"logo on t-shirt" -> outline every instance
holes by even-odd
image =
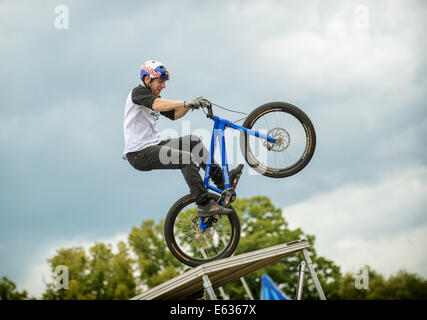
[[[159,112],[153,111],[151,111],[150,114],[153,118],[156,122],[158,120],[160,116]]]

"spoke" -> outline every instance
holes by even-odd
[[[275,112],[273,112],[276,122],[276,127],[279,128],[279,126],[277,120],[277,116]]]
[[[299,120],[297,118],[293,117],[292,120],[292,127],[291,125],[289,130],[293,129],[295,125],[295,123],[300,124],[301,124]]]
[[[276,166],[273,168],[277,168],[277,157],[273,154],[274,156],[274,163]]]
[[[175,229],[178,230],[187,231],[189,228],[187,227],[188,228],[184,228],[180,226],[175,226]],[[191,226],[190,225],[190,230],[191,230]]]
[[[270,128],[265,118],[267,117],[261,117],[263,118],[265,123],[266,123],[267,128],[266,128],[268,132],[270,129]]]
[[[217,256],[219,253],[215,245],[212,240],[210,242],[212,243],[212,247],[215,249],[216,253]]]
[[[180,248],[184,247],[187,244],[191,246],[191,244],[195,242],[195,241],[192,237],[188,238],[188,234],[187,236],[181,239],[177,239],[177,243]]]
[[[192,231],[190,228],[190,231],[187,227],[187,229],[183,229],[175,227],[174,232],[174,234],[179,234],[180,232],[178,231],[182,230],[182,232],[184,232],[186,234],[191,232]],[[177,231],[179,232],[176,232]]]
[[[298,148],[294,145],[289,146],[297,151],[296,152],[298,159],[301,158],[301,157],[303,153],[304,152],[300,152]]]
[[[282,152],[285,165],[286,169],[288,167],[286,159],[285,152]]]
[[[190,229],[193,224],[192,222],[186,223],[178,222],[180,223],[175,224],[175,227],[182,228],[187,228],[187,230],[190,226]]]
[[[218,231],[218,229],[215,229],[215,233],[216,232],[219,234],[223,235],[224,234],[229,235],[229,232],[225,231]]]
[[[181,237],[180,240],[183,241],[189,236],[193,234],[190,232],[192,231],[188,232]]]
[[[280,137],[284,140],[284,144],[272,150],[268,151],[265,148],[265,144],[263,143],[256,148],[260,139],[256,137],[252,138],[255,140],[250,140],[249,148],[253,158],[263,166],[269,167],[272,166],[277,170],[288,168],[296,164],[301,157],[306,147],[306,133],[303,124],[292,114],[282,111],[278,112],[274,111],[262,116],[265,120],[257,121],[258,125],[254,125],[254,130],[259,130],[259,123],[263,122],[268,130],[268,134],[276,138]],[[263,159],[259,153],[253,153],[257,150],[261,152],[268,152],[265,161],[260,162],[260,159]],[[271,123],[277,126],[276,128],[272,129]],[[280,150],[282,146],[287,148],[283,150]],[[283,153],[282,155],[275,153]]]
[[[181,210],[174,223],[173,230],[173,234],[178,248],[187,255],[197,259],[205,259],[202,254],[202,249],[207,254],[209,258],[214,258],[220,254],[226,248],[220,240],[222,238],[226,238],[229,242],[230,234],[230,220],[227,216],[218,217],[218,222],[207,228],[204,232],[200,229],[200,225],[193,222],[194,218],[194,212],[191,210],[195,208],[193,204]]]

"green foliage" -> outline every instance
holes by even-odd
[[[0,281],[0,300],[22,300],[35,299],[29,297],[27,292],[25,290],[21,292],[18,291],[17,288],[16,284],[10,280],[6,277],[2,277]]]
[[[333,262],[322,257],[318,257],[314,249],[314,236],[304,234],[300,229],[290,230],[282,214],[282,209],[274,207],[269,198],[263,196],[259,196],[248,199],[238,199],[232,204],[238,213],[241,224],[242,233],[241,238],[236,254],[252,251],[289,242],[304,238],[310,240],[311,246],[308,250],[325,293],[328,298],[336,298],[338,294],[340,274],[339,267],[333,264]],[[283,291],[292,298],[295,296],[298,274],[298,265],[303,259],[302,255],[298,254],[286,258],[279,262],[253,272],[245,277],[245,279],[254,297],[260,299],[260,279],[263,274],[268,274]],[[224,290],[229,294],[231,299],[246,299],[248,298],[240,280],[224,286]],[[318,299],[314,284],[308,274],[305,278],[303,299]]]
[[[189,269],[176,260],[169,251],[164,241],[163,228],[164,220],[161,220],[159,224],[155,225],[153,220],[148,220],[143,222],[140,228],[133,228],[129,236],[129,243],[138,258],[138,268],[140,272],[139,280],[142,287],[151,288],[170,279],[175,277],[185,270]]]
[[[352,274],[348,273],[343,276],[340,286],[340,298],[348,300],[398,300],[427,299],[427,281],[412,273],[408,273],[406,270],[401,270],[387,279],[377,273],[369,268],[369,289],[356,289],[354,282],[356,281]]]
[[[133,261],[129,256],[128,248],[125,243],[119,242],[117,246],[118,252],[114,254],[110,245],[100,243],[96,243],[89,251],[90,255],[88,256],[82,247],[58,250],[56,256],[48,260],[54,277],[56,276],[55,271],[56,266],[65,265],[68,269],[69,280],[68,289],[56,289],[55,285],[55,281],[47,285],[46,291],[43,295],[43,299],[56,300],[71,299],[75,300],[98,299],[127,299],[135,295],[136,283],[134,277]]]

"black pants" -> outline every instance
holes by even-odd
[[[207,191],[204,186],[204,182],[199,173],[200,166],[205,171],[208,158],[208,151],[203,144],[198,136],[188,135],[179,138],[163,140],[157,145],[147,147],[140,151],[128,153],[127,156],[129,163],[136,169],[142,171],[149,171],[157,169],[181,169],[183,175],[192,195],[193,195],[197,205],[205,205],[210,200],[207,196]],[[217,186],[223,184],[223,176],[221,168],[218,164],[213,164],[211,168],[211,177],[213,181]]]

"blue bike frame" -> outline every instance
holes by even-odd
[[[276,144],[276,139],[269,136],[261,133],[255,130],[248,129],[241,126],[235,124],[228,120],[216,116],[213,117],[214,123],[213,131],[212,135],[209,155],[205,173],[204,184],[206,189],[210,189],[220,194],[223,192],[219,189],[209,184],[210,175],[212,163],[214,163],[214,155],[217,137],[220,143],[221,157],[222,167],[224,182],[226,188],[230,188],[229,172],[226,154],[224,131],[227,127],[229,127],[260,138]]]
[[[235,124],[228,120],[221,118],[217,116],[213,116],[214,124],[208,160],[205,173],[204,184],[206,189],[210,189],[220,194],[221,194],[223,190],[221,190],[209,184],[210,175],[212,163],[214,163],[214,155],[217,138],[220,142],[221,158],[223,175],[224,179],[224,183],[226,188],[230,188],[229,172],[226,154],[224,131],[227,127],[229,127],[243,132],[266,140],[270,142],[276,143],[276,139],[269,136],[261,133],[255,130],[248,129],[241,126]],[[204,232],[208,226],[210,222],[205,222],[204,218],[200,218],[200,223],[199,228]]]

